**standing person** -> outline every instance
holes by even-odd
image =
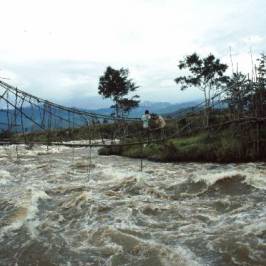
[[[151,117],[150,112],[149,114],[149,110],[145,110],[145,113],[143,114],[141,119],[143,123],[144,135],[144,136],[146,135],[149,140],[149,124]]]

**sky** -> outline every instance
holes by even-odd
[[[98,92],[99,77],[103,74],[108,65],[118,69],[123,68],[129,68],[130,76],[140,88],[136,91],[140,96],[142,101],[164,101],[175,103],[194,100],[201,97],[201,92],[194,88],[182,92],[173,79],[182,74],[177,67],[179,61],[189,54],[196,52],[202,56],[212,53],[230,66],[229,72],[237,68],[245,73],[250,72],[254,61],[259,54],[266,51],[266,0],[112,0],[7,0],[0,0],[1,13],[0,18],[0,77],[9,78],[5,81],[37,96],[63,104],[91,108],[102,107],[109,103],[99,101]]]

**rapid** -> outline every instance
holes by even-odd
[[[96,147],[91,150],[91,161],[89,148],[81,148],[34,146],[30,149],[23,145],[0,147],[0,265],[41,265],[45,266],[56,265],[150,265],[154,266],[189,265],[266,265],[266,163],[229,164],[197,163],[163,163],[144,161],[144,169],[140,172],[140,160],[114,156],[98,156]]]

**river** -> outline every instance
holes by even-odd
[[[97,156],[97,149],[92,149],[91,162],[89,158],[89,148],[80,148],[35,146],[30,149],[22,145],[0,147],[0,261],[0,265],[40,265],[44,266],[57,265],[149,265],[154,266],[189,265],[266,265],[266,163],[231,164],[163,163],[144,161],[143,171],[140,172],[140,160],[113,156]]]

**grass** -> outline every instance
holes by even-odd
[[[245,147],[245,142],[246,140],[234,135],[234,130],[226,129],[211,135],[205,132],[198,133],[195,135],[171,139],[163,143],[131,146],[111,148],[106,147],[100,150],[98,154],[102,154],[109,155],[113,154],[135,158],[145,158],[150,160],[166,162],[218,162],[222,163],[233,162],[238,162],[259,160],[265,160],[264,156],[256,157],[252,151],[252,147],[248,146]]]

